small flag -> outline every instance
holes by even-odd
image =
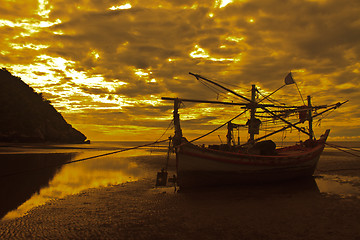
[[[285,84],[288,85],[295,83],[294,79],[292,77],[291,71],[285,78]]]

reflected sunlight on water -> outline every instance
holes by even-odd
[[[360,178],[358,177],[342,176],[336,175],[321,175],[321,177],[317,177],[315,180],[320,192],[329,194],[338,195],[341,197],[360,197],[360,188],[359,190]]]
[[[141,156],[145,157],[150,155],[155,156],[160,154],[163,155],[162,151],[151,152],[147,149],[137,149],[116,154],[75,163],[63,165],[53,178],[49,181],[48,186],[43,187],[15,210],[8,212],[3,219],[9,219],[22,216],[34,207],[44,204],[49,201],[63,198],[66,196],[79,193],[87,189],[96,188],[129,182],[154,175],[154,173],[139,165],[135,156]],[[102,143],[100,144],[88,145],[89,149],[76,149],[77,146],[71,145],[75,148],[70,150],[70,152],[78,152],[72,160],[77,160],[110,152],[120,148],[114,143],[109,144]],[[59,146],[59,149],[52,149],[51,152],[69,152],[69,149],[64,149]],[[49,152],[49,149],[33,149],[30,151],[44,153]],[[159,161],[162,162],[163,158],[159,157]]]

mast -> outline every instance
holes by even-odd
[[[235,124],[230,121],[227,124],[227,136],[226,134],[227,140],[227,144],[230,148],[231,147],[231,143],[233,143],[234,147],[236,145],[235,140],[233,137],[233,129],[237,128],[238,129],[240,125],[239,124]],[[238,141],[240,141],[239,139]]]
[[[250,134],[249,142],[252,143],[254,143],[254,135],[259,131],[256,131],[256,126],[254,125],[258,125],[255,123],[259,120],[255,118],[256,110],[256,105],[257,105],[255,101],[256,88],[255,85],[252,85],[251,94],[250,112],[250,118],[249,122],[248,131]]]
[[[262,101],[256,102],[256,94],[257,90],[255,85],[252,85],[251,96],[251,100],[215,82],[205,78],[197,74],[189,73],[198,79],[200,78],[221,88],[249,102],[247,103],[239,103],[215,101],[203,100],[186,99],[163,97],[160,99],[167,100],[174,100],[174,109],[173,114],[175,129],[175,133],[173,141],[174,146],[181,144],[182,132],[180,125],[180,120],[178,112],[181,102],[188,102],[203,103],[218,104],[242,106],[247,109],[236,116],[229,121],[204,135],[189,141],[191,142],[195,141],[214,132],[227,124],[228,124],[227,144],[231,146],[231,141],[234,141],[232,134],[233,129],[240,126],[248,126],[248,131],[250,135],[249,141],[245,144],[253,144],[256,142],[275,134],[287,129],[293,127],[302,132],[309,135],[310,139],[314,139],[313,124],[313,118],[318,116],[333,109],[335,109],[348,102],[348,100],[331,105],[312,106],[310,96],[308,96],[308,106],[303,110],[307,111],[307,119],[309,122],[309,132],[304,131],[303,129],[295,126],[305,121],[300,121],[295,123],[291,123],[275,113],[267,109],[267,107],[271,107],[284,108],[294,110],[298,109],[298,106],[280,106],[272,104],[259,104]],[[287,126],[255,139],[255,134],[259,134],[259,129],[262,121],[256,117],[256,108],[262,108],[265,112],[287,124]],[[231,123],[231,121],[245,113],[250,108],[250,118],[246,124],[247,125],[240,125]],[[322,108],[328,108],[320,113],[316,113],[313,117],[312,112],[313,109],[320,109]],[[239,143],[239,135],[238,137],[238,145]]]
[[[180,120],[178,112],[179,106],[180,108],[181,101],[179,98],[175,98],[174,101],[174,107],[173,116],[175,131],[175,133],[173,141],[174,146],[176,146],[180,144],[181,143],[182,133],[181,127],[180,124]]]
[[[308,114],[309,130],[309,136],[311,140],[314,138],[313,126],[312,109],[311,100],[311,96],[307,96],[308,108],[309,106]]]
[[[250,135],[249,143],[254,143],[255,141],[254,136],[255,134],[259,134],[259,129],[261,122],[260,120],[255,117],[256,109],[258,107],[262,108],[265,111],[271,115],[281,120],[287,124],[294,127],[301,132],[302,132],[310,136],[312,136],[307,132],[282,118],[278,116],[271,111],[267,109],[265,105],[256,103],[255,98],[256,88],[254,84],[253,86],[251,99],[249,99],[217,83],[203,77],[197,74],[190,73],[188,73],[194,76],[198,79],[200,78],[213,84],[239,97],[248,101],[249,101],[247,108],[251,110],[251,117],[248,122],[249,129],[248,131]],[[312,130],[312,125],[311,128]]]
[[[230,147],[231,146],[232,134],[233,127],[231,122],[228,122],[227,125],[227,136],[226,134],[227,140],[227,145]]]
[[[235,146],[236,144],[233,132],[234,129],[237,129],[238,131],[238,141],[237,145],[240,145],[240,141],[239,128],[247,125],[235,124],[230,121],[228,122],[227,123],[227,136],[226,134],[227,140],[227,144],[230,148],[231,147],[231,143]]]

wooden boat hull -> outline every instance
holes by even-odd
[[[298,178],[311,177],[315,170],[330,130],[326,130],[325,134],[321,136],[319,140],[314,140],[313,123],[314,118],[339,107],[348,101],[330,105],[312,106],[311,97],[307,96],[307,106],[288,106],[273,104],[262,104],[261,102],[284,86],[295,83],[290,72],[285,78],[285,85],[276,90],[258,101],[256,97],[258,90],[254,84],[251,89],[251,98],[246,97],[214,81],[203,77],[198,74],[191,73],[199,81],[203,80],[246,101],[246,103],[239,103],[216,101],[162,97],[162,99],[174,101],[173,121],[175,133],[172,139],[173,145],[176,149],[177,167],[177,182],[180,187],[194,187],[208,185],[216,185],[281,181]],[[191,141],[195,141],[204,137],[227,125],[227,144],[205,148],[196,146],[184,139],[180,124],[179,109],[182,102],[204,103],[243,106],[244,110],[230,120],[213,130]],[[303,143],[289,148],[275,150],[276,146],[273,141],[260,141],[280,132],[292,127],[310,138]],[[255,139],[255,135],[259,134],[262,116],[283,122],[286,126]],[[247,125],[249,137],[248,144],[249,148],[244,150],[243,146],[230,146],[233,141],[233,130]],[[250,116],[245,125],[234,124],[233,121],[249,110]],[[295,116],[299,113],[299,119],[295,121],[285,120],[291,116]],[[308,121],[308,130],[297,125]],[[265,115],[257,115],[257,109],[261,109]],[[226,151],[214,150],[215,147]],[[319,113],[318,109],[326,109]]]
[[[323,152],[325,141],[316,141],[313,147],[298,147],[294,152],[295,147],[279,150],[278,154],[274,156],[253,155],[241,153],[228,152],[199,147],[183,141],[183,144],[177,150],[177,182],[180,187],[185,188],[219,185],[240,184],[263,183],[290,180],[300,178],[311,177],[315,170],[321,154]]]

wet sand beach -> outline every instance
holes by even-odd
[[[322,155],[316,174],[316,178],[307,181],[255,186],[237,186],[186,191],[175,193],[173,187],[154,188],[155,177],[147,176],[137,181],[106,187],[88,189],[77,194],[54,200],[30,210],[24,217],[0,221],[0,239],[7,239],[321,239],[360,239],[360,196],[353,194],[340,194],[321,191],[319,184],[329,178],[344,186],[348,184],[356,189],[360,188],[360,159],[332,151],[331,153]],[[154,158],[135,158],[146,168],[153,169],[155,175],[159,165],[153,163]]]

